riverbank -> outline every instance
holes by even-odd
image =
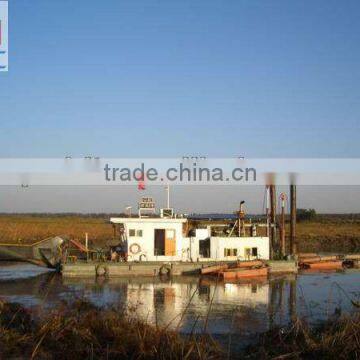
[[[354,359],[360,357],[360,314],[356,313],[352,316],[337,317],[310,328],[306,322],[295,318],[288,327],[276,328],[261,334],[257,342],[236,353],[230,352],[230,347],[223,347],[207,333],[206,326],[201,334],[192,333],[185,335],[165,327],[151,325],[136,317],[136,309],[113,308],[109,309],[100,308],[85,300],[78,300],[72,303],[65,303],[46,314],[36,318],[30,310],[16,303],[0,302],[0,358],[20,358],[51,359],[55,358],[72,359],[131,359],[135,358],[150,359],[222,359],[231,358],[266,359],[279,358],[306,359],[325,358]],[[229,334],[229,343],[238,341]]]
[[[307,322],[296,318],[290,325],[285,328],[281,328],[273,329],[261,335],[259,341],[254,345],[248,347],[244,353],[244,359],[358,359],[360,356],[360,344],[359,340],[360,328],[360,313],[356,313],[353,317],[347,316],[334,318],[319,324],[315,327],[310,327]]]
[[[15,303],[0,302],[0,358],[65,359],[120,359],[171,359],[221,359],[221,348],[206,335],[198,336],[181,337],[177,332],[150,325],[126,314],[123,309],[101,309],[84,300],[80,300],[70,304],[65,303],[48,314],[39,318],[34,318],[29,310]]]
[[[174,331],[188,337],[192,334],[201,335],[204,330],[227,352],[231,350],[232,358],[247,346],[260,343],[259,334],[265,334],[272,329],[286,329],[293,319],[303,319],[312,328],[318,324],[343,314],[352,314],[359,309],[353,305],[360,303],[360,271],[354,270],[323,272],[301,272],[297,274],[271,276],[266,279],[246,279],[232,283],[225,283],[212,278],[193,276],[161,276],[93,277],[64,277],[54,272],[49,272],[38,275],[38,267],[20,263],[0,264],[0,300],[11,303],[16,302],[20,304],[36,319],[42,319],[45,315],[79,299],[83,299],[102,310],[114,310],[119,314],[130,315],[135,319],[152,327]]]

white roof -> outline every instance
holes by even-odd
[[[185,218],[145,218],[147,217],[141,218],[135,218],[126,217],[118,218],[112,217],[114,218],[110,218],[110,222],[113,223],[164,223],[184,223],[188,220]]]

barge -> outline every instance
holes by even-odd
[[[123,262],[119,263],[109,262],[78,261],[75,263],[64,263],[62,266],[62,276],[65,278],[104,278],[133,277],[157,277],[166,275],[170,276],[191,275],[200,275],[202,270],[210,266],[224,266],[224,262],[165,262],[167,263],[157,262],[127,263]],[[265,261],[270,275],[283,274],[289,273],[295,275],[298,271],[298,265],[296,261]],[[234,262],[225,262],[225,265],[230,266]]]

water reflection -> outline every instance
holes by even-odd
[[[199,279],[192,277],[182,277],[175,280],[151,281],[153,280],[143,281],[129,280],[127,290],[127,303],[132,309],[136,309],[136,315],[148,320],[153,323],[168,325],[173,328],[179,326],[184,331],[201,331],[205,325],[205,321],[208,317],[207,328],[212,333],[228,333],[234,316],[250,316],[248,314],[265,313],[269,302],[270,284],[265,280],[261,282],[251,282],[234,284],[218,282],[211,279]],[[239,327],[244,323],[239,321]],[[251,330],[247,324],[247,330]]]
[[[165,325],[183,332],[200,331],[206,330],[216,336],[226,336],[230,333],[235,334],[245,341],[254,338],[254,334],[263,332],[274,326],[286,324],[297,316],[306,317],[312,321],[323,319],[338,311],[353,311],[351,303],[339,289],[343,289],[353,300],[360,301],[360,272],[347,272],[347,273],[315,274],[307,274],[277,277],[270,280],[265,279],[232,283],[224,283],[212,278],[200,278],[189,276],[173,278],[129,278],[107,279],[102,278],[66,279],[51,273],[27,279],[0,282],[0,297],[12,301],[21,302],[39,312],[57,304],[63,300],[71,300],[75,297],[85,297],[98,305],[125,307],[130,316],[136,316],[154,324]],[[335,282],[338,286],[334,287]]]

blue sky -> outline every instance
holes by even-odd
[[[360,153],[359,137],[360,47],[360,1],[309,1],[237,1],[184,0],[178,1],[124,0],[88,1],[11,0],[9,6],[9,73],[0,73],[0,157],[62,157],[69,154],[75,157],[90,154],[105,157],[169,157],[198,154],[213,157],[244,155],[248,157],[358,157]]]
[[[150,1],[84,1],[12,0],[9,5],[10,27],[10,72],[0,74],[0,115],[1,119],[0,148],[2,156],[62,156],[69,153],[76,157],[89,153],[101,156],[175,156],[191,153],[222,156],[242,154],[251,157],[275,156],[338,157],[360,156],[358,139],[359,124],[360,56],[360,3],[356,1]]]

